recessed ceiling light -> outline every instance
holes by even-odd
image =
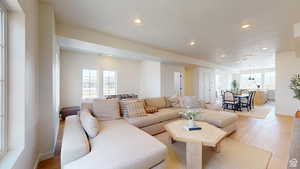
[[[134,23],[137,24],[141,24],[142,22],[143,21],[139,18],[135,18],[137,19],[134,19]]]
[[[265,47],[263,48],[262,49],[262,50],[266,50],[269,49]]]
[[[190,46],[194,46],[196,43],[193,41],[192,40],[189,44]]]
[[[227,56],[224,54],[219,57],[224,58]]]
[[[249,24],[244,24],[246,25],[242,25],[241,28],[246,29],[252,26]]]

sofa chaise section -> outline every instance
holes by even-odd
[[[122,120],[101,121],[100,124],[101,129],[99,134],[95,137],[89,140],[91,151],[82,157],[73,159],[73,161],[69,161],[62,163],[62,168],[65,169],[112,169],[148,169],[152,168],[159,169],[164,169],[164,162],[166,154],[166,147],[160,142],[150,135],[121,119]],[[77,138],[64,138],[63,145],[73,144],[73,141]],[[66,121],[66,126],[74,125],[78,125],[79,121],[75,122],[75,124],[73,120],[70,124],[70,120],[68,117]],[[62,146],[62,154],[69,154],[63,151],[67,150]],[[70,137],[68,134],[63,137]]]

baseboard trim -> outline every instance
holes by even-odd
[[[34,167],[33,169],[37,169],[38,167],[39,162],[49,159],[55,156],[56,155],[52,152],[48,152],[46,153],[39,153],[37,157],[35,162]]]
[[[34,167],[33,169],[37,169],[38,167],[38,163],[39,165],[41,155],[39,153],[35,162]]]
[[[48,152],[46,153],[41,153],[39,156],[39,161],[43,161],[54,157],[55,155],[55,153],[53,152]]]

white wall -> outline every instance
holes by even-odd
[[[185,70],[184,66],[182,65],[173,64],[167,63],[162,63],[161,66],[161,95],[164,96],[172,96],[176,94],[174,78],[174,72],[180,72],[184,74]],[[183,94],[184,92],[184,87],[183,85]],[[184,80],[184,77],[183,78]]]
[[[8,92],[9,102],[8,131],[9,132],[8,139],[9,147],[7,156],[2,159],[0,167],[2,169],[30,169],[35,167],[38,154],[37,146],[38,138],[38,119],[39,115],[38,110],[38,55],[39,51],[38,20],[38,4],[37,0],[5,0],[9,12],[8,17],[9,21],[8,34],[8,38],[9,42],[8,47],[8,61],[10,66],[8,71],[9,81],[9,88]]]
[[[233,73],[222,70],[216,70],[216,75],[220,76],[219,77],[218,85],[216,81],[216,89],[223,90],[230,90],[231,88],[231,84],[233,77],[232,78],[232,74]]]
[[[74,106],[79,106],[81,101],[81,70],[85,68],[97,69],[98,71],[99,83],[98,81],[99,91],[99,96],[103,96],[102,85],[102,70],[113,70],[117,72],[117,93],[131,93],[140,94],[140,68],[141,62],[136,60],[131,60],[121,59],[109,56],[100,56],[95,54],[76,52],[72,51],[62,50],[61,53],[61,107]]]
[[[143,61],[141,64],[141,72],[140,91],[140,96],[141,98],[150,97],[157,97],[161,96],[161,64],[160,62],[148,61]]]
[[[300,71],[300,57],[296,57],[296,53],[293,51],[287,51],[289,52],[284,52],[276,53],[276,89],[275,93],[276,103],[276,112],[279,114],[294,116],[295,112],[300,109],[300,101],[297,100],[293,98],[294,95],[292,90],[289,87],[290,80],[292,76],[298,73],[299,75]]]
[[[40,142],[39,146],[42,160],[53,156],[54,155],[56,139],[58,131],[59,125],[59,115],[56,108],[56,102],[57,94],[55,89],[56,79],[54,79],[55,75],[56,68],[55,64],[58,62],[55,56],[57,53],[56,39],[55,26],[55,22],[54,11],[52,7],[46,3],[41,2],[39,7],[40,9],[40,18],[39,22],[40,30],[40,57],[39,68],[40,72],[39,77],[39,87],[40,113],[39,134]]]

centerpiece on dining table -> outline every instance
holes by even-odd
[[[196,130],[200,130],[201,128],[195,124],[195,117],[200,114],[200,111],[188,109],[187,111],[180,113],[188,120],[187,122],[187,126],[186,124],[185,129],[189,131]]]

